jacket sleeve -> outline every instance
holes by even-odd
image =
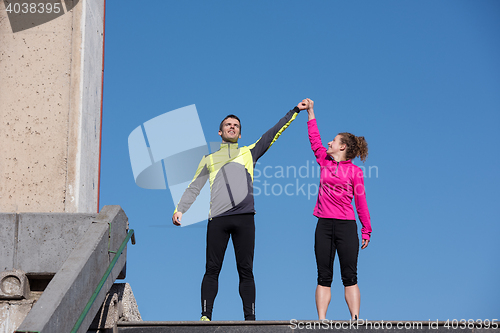
[[[249,146],[254,162],[256,162],[272,145],[296,117],[300,111],[298,107],[291,110],[282,118],[278,121],[279,122],[261,136],[259,140],[253,144]]]
[[[359,219],[362,225],[361,231],[362,235],[362,239],[366,239],[369,240],[371,235],[372,229],[371,227],[370,216],[367,204],[364,183],[363,173],[361,169],[356,168],[355,173],[353,179],[353,189],[355,204]]]
[[[206,161],[206,156],[200,162],[194,177],[182,196],[174,212],[174,214],[177,212],[185,213],[191,206],[199,194],[201,190],[205,184],[209,176],[209,172],[208,167]]]
[[[322,160],[323,162],[327,154],[326,153],[327,149],[323,146],[318,128],[316,119],[313,119],[308,121],[307,126],[308,124],[308,131],[309,139],[311,144],[311,148],[313,151],[317,160],[318,164],[322,165]]]

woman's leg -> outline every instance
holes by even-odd
[[[357,284],[354,285],[345,287],[345,299],[349,309],[351,316],[351,320],[355,320],[359,319],[360,303],[360,292],[359,288]]]
[[[315,297],[316,299],[316,305],[318,314],[318,318],[319,320],[326,319],[326,315],[327,311],[331,298],[331,287],[326,287],[319,285],[318,285],[316,289]]]
[[[356,222],[353,220],[337,220],[336,222],[334,240],[337,248],[339,259],[342,279],[345,289],[345,299],[351,315],[351,319],[355,319],[355,316],[359,318],[360,302],[360,292],[357,283],[357,262],[359,250],[359,238],[358,238]]]
[[[326,319],[326,314],[331,298],[331,285],[333,277],[333,262],[335,254],[335,247],[332,241],[333,231],[333,223],[332,219],[326,219],[320,218],[318,221],[315,233],[315,252],[318,274],[317,286],[315,295],[318,314],[318,319]]]

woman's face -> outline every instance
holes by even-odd
[[[341,144],[340,139],[341,141],[341,137],[342,136],[338,135],[333,139],[335,140],[328,142],[328,145],[327,154],[332,155],[332,154],[336,154],[344,150],[345,150],[346,145],[345,144]]]

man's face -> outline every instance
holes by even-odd
[[[222,130],[219,130],[218,134],[220,135],[224,143],[225,142],[229,142],[236,143],[241,136],[240,133],[240,124],[238,120],[233,118],[229,118],[223,121]]]

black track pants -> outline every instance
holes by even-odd
[[[202,316],[206,316],[211,320],[212,314],[213,304],[218,291],[218,280],[229,238],[232,237],[239,276],[239,292],[242,299],[245,320],[255,320],[255,286],[253,272],[253,265],[255,238],[255,231],[254,214],[242,214],[212,218],[209,222],[207,228],[206,271],[202,283],[201,290]]]
[[[349,286],[357,284],[357,262],[359,250],[359,238],[358,238],[356,221],[352,220],[344,220],[323,218],[319,218],[318,221],[315,234],[315,251],[318,273],[318,285],[330,287],[333,279],[333,264],[336,251],[338,252],[342,280],[344,286]]]

